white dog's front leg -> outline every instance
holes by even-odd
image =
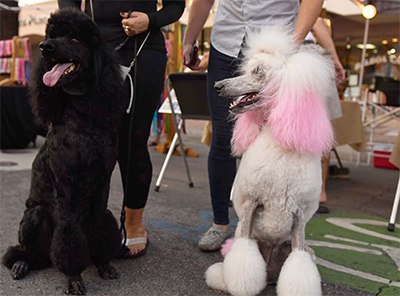
[[[308,252],[308,248],[305,244],[305,221],[303,217],[303,213],[299,210],[292,216],[294,216],[292,236],[292,251],[282,267],[278,281],[277,288],[277,292],[278,296],[301,296],[305,295],[310,296],[320,296],[322,295],[320,275],[311,254]]]
[[[267,281],[267,265],[259,250],[256,240],[240,237],[235,239],[230,250],[227,254],[223,263],[223,278],[229,293],[235,296],[253,296],[258,294],[265,288]]]

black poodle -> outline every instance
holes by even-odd
[[[9,248],[2,259],[3,264],[12,270],[12,278],[19,279],[25,277],[30,269],[40,269],[53,265],[67,276],[68,283],[65,293],[80,295],[87,293],[81,274],[90,263],[94,263],[101,277],[105,279],[119,278],[118,272],[108,263],[122,251],[122,240],[116,219],[107,208],[111,175],[117,159],[118,131],[122,115],[128,104],[121,93],[122,80],[118,64],[102,39],[99,29],[87,15],[75,9],[64,9],[53,13],[47,23],[45,40],[39,45],[42,56],[35,68],[31,84],[31,97],[33,110],[39,121],[49,128],[46,141],[33,162],[30,193],[19,229],[19,245]]]

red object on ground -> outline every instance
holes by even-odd
[[[376,150],[374,148],[373,155],[373,163],[374,167],[385,168],[398,170],[398,168],[396,166],[389,162],[389,159],[392,151],[388,151]]]

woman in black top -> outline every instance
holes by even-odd
[[[126,257],[136,257],[142,255],[146,252],[148,234],[145,230],[142,219],[144,210],[146,204],[152,176],[152,166],[147,145],[152,119],[162,92],[167,58],[166,57],[165,41],[160,28],[178,20],[182,14],[185,6],[185,0],[162,0],[163,8],[157,11],[157,0],[134,0],[116,1],[86,0],[85,7],[85,12],[94,19],[100,28],[104,39],[112,48],[116,48],[126,40],[128,36],[136,36],[128,39],[121,48],[116,51],[122,65],[129,66],[135,54],[135,41],[138,49],[150,30],[150,34],[136,61],[137,71],[133,113],[124,117],[119,145],[119,164],[123,185],[126,190],[124,200],[126,215],[127,244],[130,250]],[[58,0],[59,8],[74,7],[80,9],[82,0]],[[130,116],[133,116],[133,127],[129,136]],[[134,77],[134,67],[131,71],[131,76]]]

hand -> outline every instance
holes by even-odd
[[[148,30],[149,22],[149,18],[147,14],[145,13],[135,11],[130,13],[130,15],[128,19],[128,14],[127,12],[121,13],[120,14],[123,19],[121,22],[122,23],[122,27],[127,35],[129,36],[133,36],[144,32]]]
[[[191,54],[195,45],[195,44],[190,45],[188,44],[183,44],[183,55],[184,65],[186,66],[192,70],[203,70],[203,67],[199,67],[200,61],[198,58],[192,65],[191,60]]]
[[[208,68],[209,58],[209,52],[206,52],[203,56],[198,66],[201,68],[203,69],[201,70],[206,70]]]
[[[336,75],[336,84],[338,85],[343,82],[343,79],[344,81],[346,74],[345,76],[345,71],[340,61],[336,59],[334,59],[334,64]]]

